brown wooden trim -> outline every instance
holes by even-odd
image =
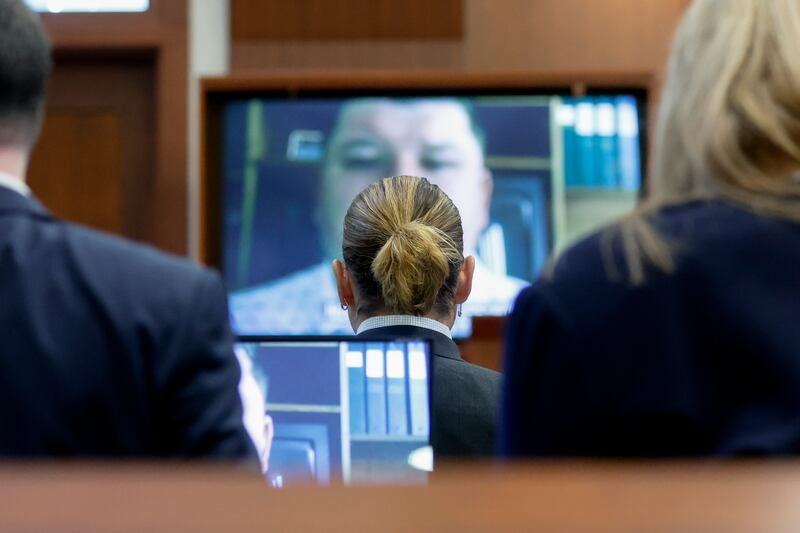
[[[156,177],[154,194],[155,244],[161,248],[184,255],[188,249],[188,122],[188,0],[160,0],[161,17],[165,25],[164,41],[159,53],[157,70],[158,92],[156,109],[157,125]]]
[[[163,40],[165,26],[163,22],[165,9],[171,9],[169,0],[152,0],[150,9],[142,13],[42,13],[41,18],[47,30],[54,48],[74,47],[84,45],[92,49],[135,45],[142,46],[158,46]],[[178,0],[178,5],[185,0]]]
[[[199,256],[202,263],[220,268],[221,264],[220,245],[222,235],[222,230],[218,222],[221,218],[221,151],[220,146],[221,122],[221,110],[222,104],[219,99],[215,99],[213,94],[206,91],[201,82],[200,103],[200,154],[199,177],[199,213],[198,228],[200,241],[199,246]]]
[[[276,41],[295,40],[330,41],[354,39],[359,40],[425,40],[460,39],[464,37],[465,0],[355,0],[344,2],[333,2],[329,0],[293,0],[289,2],[254,0],[230,0],[230,28],[233,41]]]
[[[157,533],[181,531],[214,532],[322,531],[337,533],[373,531],[431,533],[462,531],[502,533],[525,531],[560,533],[582,531],[602,532],[683,531],[751,532],[770,533],[796,531],[800,518],[797,495],[800,484],[800,463],[795,459],[660,459],[576,460],[554,458],[522,462],[438,461],[428,486],[408,487],[377,485],[317,487],[309,485],[271,491],[262,476],[247,468],[188,461],[157,462],[133,461],[112,463],[71,461],[5,462],[0,469],[0,496],[3,502],[3,530],[14,531],[148,532]]]
[[[573,87],[578,89],[582,86],[594,88],[649,88],[653,82],[653,76],[651,72],[632,73],[628,72],[618,73],[604,71],[565,73],[489,72],[444,72],[432,70],[358,70],[318,71],[272,71],[268,73],[240,71],[229,76],[204,78],[201,82],[201,90],[205,92],[240,92],[280,90],[288,92],[304,90],[353,89],[439,89],[443,88],[474,89],[505,88],[509,89],[534,88]]]

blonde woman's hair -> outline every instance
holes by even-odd
[[[762,214],[800,222],[800,182],[795,173],[800,167],[800,4],[797,0],[695,0],[686,13],[675,36],[655,132],[648,196],[639,208],[620,224],[622,246],[631,280],[635,283],[642,283],[648,263],[668,272],[675,268],[675,243],[667,243],[650,221],[651,215],[661,208],[695,199],[716,198],[729,200]]]
[[[437,310],[446,311],[453,303],[458,276],[463,260],[463,230],[458,210],[446,194],[423,178],[408,176],[398,176],[383,179],[367,187],[351,203],[344,220],[343,245],[344,262],[358,287],[363,302],[359,311],[368,313],[383,307],[400,314],[425,315],[438,306]]]

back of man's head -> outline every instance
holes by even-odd
[[[51,55],[50,46],[38,15],[30,10],[21,0],[0,0],[0,146],[14,146],[30,149],[35,142],[39,132],[44,108],[46,88],[51,68]]]

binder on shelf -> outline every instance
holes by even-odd
[[[386,390],[384,348],[382,343],[367,343],[366,349],[367,428],[369,435],[385,435],[387,431]]]
[[[618,168],[617,129],[617,122],[614,104],[610,99],[597,100],[595,107],[596,123],[597,175],[597,187],[604,189],[613,189],[619,186]]]
[[[388,434],[393,435],[408,435],[408,428],[405,351],[403,344],[388,343],[386,353],[387,410],[388,416]]]
[[[638,116],[636,106],[636,100],[632,97],[618,97],[617,102],[617,113],[619,148],[618,152],[619,158],[620,180],[619,185],[621,189],[629,191],[636,191],[640,189],[641,173],[641,164],[640,157]]]
[[[575,128],[576,114],[575,106],[571,100],[567,100],[559,106],[557,114],[557,122],[561,128],[563,148],[563,164],[564,180],[566,188],[572,188],[581,186],[581,177],[579,161],[578,138]]]
[[[408,346],[408,365],[409,399],[411,424],[411,434],[417,436],[428,436],[430,432],[428,382],[428,358],[426,353],[425,344],[411,342]]]
[[[351,435],[364,435],[367,433],[366,408],[367,404],[366,397],[366,387],[365,364],[364,344],[356,343],[349,343],[347,350],[345,354],[348,380],[348,388],[350,431]]]
[[[580,187],[586,187],[590,188],[597,187],[599,182],[598,163],[598,141],[595,112],[595,107],[591,100],[580,100],[576,107],[576,115],[575,130],[577,137],[577,149],[579,156],[579,177],[577,181]]]

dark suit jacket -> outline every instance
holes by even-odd
[[[431,342],[432,391],[431,414],[431,443],[437,458],[456,457],[482,457],[494,455],[496,447],[495,439],[501,387],[501,374],[464,361],[455,342],[446,336],[432,330],[410,326],[392,326],[368,330],[356,336],[360,339],[405,337],[414,338],[428,338]]]
[[[540,281],[520,295],[507,325],[504,412],[502,447],[506,455],[653,456],[795,454],[800,452],[800,224],[765,218],[722,202],[694,202],[662,211],[654,221],[661,234],[676,243],[677,270],[669,275],[650,269],[644,286],[633,287],[625,281],[623,254],[618,236],[611,239],[611,253],[604,258],[604,240],[597,234],[568,251],[559,262],[552,279]],[[621,275],[611,279],[606,270],[613,263]]]
[[[0,428],[0,456],[182,457],[255,458],[255,452],[243,426],[241,402],[237,390],[240,370],[232,352],[225,293],[217,276],[192,264],[145,247],[55,219],[36,201],[0,186]]]

